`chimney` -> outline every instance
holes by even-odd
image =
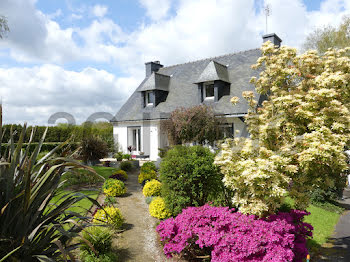
[[[262,36],[263,40],[263,42],[270,41],[276,46],[276,44],[279,48],[280,47],[282,40],[274,33],[270,33],[272,34],[267,34]]]
[[[154,62],[149,62],[145,63],[146,75],[146,77],[150,76],[152,73],[153,72],[157,72],[161,67],[162,69],[163,65],[161,65],[159,61],[152,61]]]

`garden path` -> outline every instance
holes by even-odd
[[[346,210],[340,218],[338,223],[336,226],[333,236],[326,245],[322,249],[321,254],[321,258],[317,261],[344,262],[350,262],[350,189],[349,187],[344,190],[343,200],[338,203],[346,209]]]
[[[125,219],[125,231],[120,234],[116,241],[117,248],[121,257],[121,261],[151,262],[152,261],[163,262],[168,261],[164,255],[161,247],[157,238],[157,234],[155,230],[158,220],[149,215],[148,206],[145,202],[145,199],[143,195],[141,185],[137,182],[138,170],[127,173],[129,177],[126,183],[128,191],[125,197],[117,197],[117,206],[121,211]]]

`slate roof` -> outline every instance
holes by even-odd
[[[220,98],[219,101],[210,103],[216,115],[234,115],[241,116],[247,113],[249,106],[242,97],[242,91],[253,91],[256,95],[256,100],[259,101],[260,97],[256,92],[254,86],[248,82],[252,76],[258,76],[259,72],[251,69],[251,65],[256,63],[257,59],[262,55],[260,49],[253,49],[247,51],[220,56],[161,68],[157,73],[154,73],[147,78],[143,80],[139,86],[120,109],[111,122],[132,121],[168,118],[171,112],[177,108],[182,107],[191,107],[199,104],[197,83],[206,80],[221,80],[230,83],[230,94]],[[141,91],[150,90],[154,89],[155,83],[162,82],[161,87],[166,79],[169,81],[167,87],[169,92],[166,101],[158,104],[156,107],[143,107]],[[235,106],[230,103],[231,96],[237,96],[241,99]]]
[[[148,91],[158,89],[158,90],[169,91],[169,88],[170,76],[161,74],[157,72],[153,72],[146,81],[138,90],[139,91]]]
[[[230,83],[229,80],[227,66],[225,65],[223,65],[213,60],[214,61],[210,61],[199,77],[195,83],[198,83],[210,81],[221,80],[225,82]]]

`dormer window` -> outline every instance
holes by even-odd
[[[211,82],[204,83],[204,99],[209,99],[207,100],[214,99],[214,83],[213,81]]]
[[[147,91],[145,97],[146,100],[145,103],[146,106],[154,106],[154,96],[153,91]]]
[[[218,102],[222,96],[229,95],[230,93],[230,84],[227,66],[219,63],[215,61],[210,61],[207,65],[194,83],[198,85],[198,99],[200,103],[207,102],[211,103],[212,102]]]

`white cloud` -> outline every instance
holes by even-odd
[[[29,123],[42,124],[47,124],[47,121],[51,115],[57,112],[67,112],[71,114],[76,118],[77,122],[85,121],[90,114],[97,112],[108,112],[114,115],[118,109],[135,88],[138,84],[138,80],[130,77],[125,77],[117,78],[112,74],[104,70],[98,70],[94,68],[86,68],[79,72],[65,70],[57,65],[46,64],[41,66],[30,68],[18,68],[0,69],[0,93],[2,97],[4,106],[4,121],[8,123],[29,121]]]
[[[163,1],[155,0],[139,0],[141,4],[146,10],[147,15],[153,20],[159,20],[167,16],[169,10],[171,6],[171,1],[169,0],[161,0]]]
[[[46,120],[50,114],[59,111],[71,110],[82,119],[89,112],[103,111],[115,112],[125,100],[130,92],[135,89],[144,76],[144,61],[159,60],[162,64],[167,65],[259,47],[262,42],[261,36],[265,33],[265,17],[262,12],[256,13],[256,0],[177,0],[176,4],[170,0],[161,1],[139,0],[146,10],[147,14],[151,19],[150,23],[142,24],[132,32],[127,32],[111,18],[105,17],[108,10],[106,6],[97,5],[71,14],[71,19],[80,19],[82,14],[91,11],[96,17],[85,27],[71,27],[63,28],[53,17],[35,9],[35,0],[0,0],[0,10],[7,14],[11,31],[7,39],[0,44],[0,55],[10,53],[16,61],[39,62],[50,64],[32,68],[20,68],[0,69],[0,93],[8,107],[7,117],[12,121],[20,120],[41,121]],[[259,0],[258,4],[262,6],[267,2],[271,3],[272,14],[269,18],[269,32],[275,32],[283,39],[283,44],[300,47],[308,33],[317,27],[329,24],[338,25],[343,15],[350,13],[350,1],[340,0],[326,0],[321,3],[320,10],[308,11],[302,0],[281,1],[277,0]],[[117,67],[127,77],[118,78],[102,70],[87,68],[80,72],[68,71],[63,69],[64,63],[81,61],[103,63]],[[169,15],[170,6],[175,10]],[[7,51],[1,54],[1,46]],[[128,92],[122,90],[126,85]],[[121,100],[116,99],[120,94]],[[68,97],[79,98],[74,100]]]
[[[108,10],[108,7],[103,5],[95,5],[94,7],[93,5],[92,11],[93,15],[97,16],[98,17],[104,17],[106,14]]]

